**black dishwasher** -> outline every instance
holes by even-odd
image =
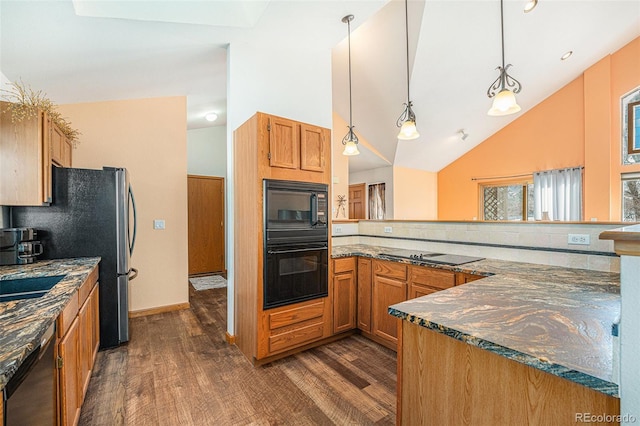
[[[6,426],[20,426],[24,425],[35,426],[55,425],[56,421],[55,398],[56,393],[55,384],[54,353],[55,346],[54,342],[55,324],[51,324],[41,339],[41,345],[34,350],[24,361],[4,389],[5,417],[4,421]]]

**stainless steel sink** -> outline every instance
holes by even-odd
[[[55,276],[28,278],[7,280],[0,280],[0,302],[5,302],[13,300],[36,298],[41,297],[60,281],[64,278],[64,274],[59,276]]]

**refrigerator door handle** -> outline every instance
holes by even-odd
[[[138,276],[138,270],[135,268],[131,268],[128,273],[128,277],[129,281],[133,280],[134,279]]]
[[[131,203],[133,215],[133,237],[129,236],[130,243],[129,247],[130,257],[132,254],[134,249],[137,231],[137,214],[135,200],[132,189],[131,185],[129,185],[128,192]],[[127,229],[128,234],[130,229]]]

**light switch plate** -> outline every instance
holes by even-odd
[[[156,219],[155,221],[154,219],[153,228],[156,230],[164,230],[165,228],[165,220],[160,219]]]
[[[384,233],[392,233],[392,228],[391,226],[388,226],[384,227]]]

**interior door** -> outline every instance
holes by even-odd
[[[219,177],[199,176],[188,175],[188,269],[190,275],[225,271],[225,260],[224,256],[225,248],[224,213],[224,178]]]
[[[349,185],[349,219],[366,219],[366,211],[365,207],[366,197],[365,192],[366,188],[366,184],[362,183],[362,184]]]

